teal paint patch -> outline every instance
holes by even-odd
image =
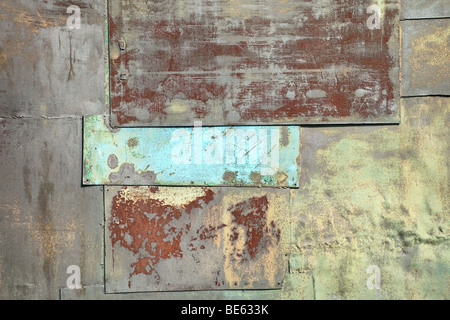
[[[83,153],[84,161],[83,184],[88,185],[155,185],[178,186],[253,186],[288,187],[295,188],[299,186],[299,169],[297,161],[300,144],[300,129],[294,126],[284,127],[277,126],[271,127],[217,127],[213,128],[203,127],[198,121],[192,128],[131,128],[113,129],[108,126],[109,122],[105,115],[85,116],[84,123],[84,142]]]

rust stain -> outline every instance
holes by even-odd
[[[2,1],[0,4],[1,13],[0,11],[0,19],[5,20],[13,21],[19,25],[28,29],[33,33],[38,34],[40,29],[45,28],[60,26],[64,26],[67,22],[67,18],[65,12],[61,11],[59,15],[53,14],[44,13],[45,10],[34,10],[34,12],[30,12],[30,11],[27,7],[19,5],[13,1]],[[69,5],[65,7],[66,9]]]
[[[138,146],[139,143],[138,138],[132,138],[128,140],[127,144],[129,148],[133,148],[137,146]]]
[[[289,132],[287,128],[288,127],[282,127],[281,132],[281,144],[284,146],[288,146],[289,144]]]
[[[122,53],[113,55],[111,61],[111,106],[114,124],[119,126],[170,125],[192,125],[192,118],[200,119],[209,124],[295,123],[372,120],[394,118],[397,112],[393,85],[389,74],[396,65],[391,52],[390,43],[395,35],[399,9],[388,0],[384,11],[382,30],[370,30],[364,26],[367,19],[364,10],[354,10],[355,3],[349,0],[330,3],[329,11],[315,4],[307,7],[297,3],[275,5],[277,9],[292,7],[294,11],[284,10],[275,18],[257,9],[264,4],[253,4],[254,13],[238,14],[246,7],[240,2],[236,8],[239,12],[230,11],[226,1],[218,1],[215,8],[207,1],[201,1],[203,9],[192,12],[177,7],[183,14],[170,15],[164,9],[167,5],[159,7],[142,4],[139,9],[132,5],[120,3],[110,3],[116,15],[109,18],[111,47],[115,48],[119,39],[128,37],[129,49]],[[119,74],[124,70],[131,72],[128,82],[119,81]],[[152,12],[149,18],[138,18],[137,10]],[[363,0],[356,5],[366,8]],[[215,12],[214,18],[209,14],[211,10]]]
[[[442,48],[447,48],[450,44],[450,27],[444,25],[440,26],[429,26],[426,31],[418,30],[416,38],[413,39],[411,46],[414,52],[407,63],[409,63],[410,69],[414,71],[411,76],[411,86],[420,87],[422,86],[425,79],[431,85],[437,84],[443,81],[441,79],[446,79],[450,70],[449,64],[450,58],[450,53],[446,50],[442,50]],[[430,76],[425,77],[423,71],[428,70]]]
[[[37,62],[40,56],[29,52],[28,47],[30,39],[31,41],[31,36],[29,37],[25,37],[24,41],[20,40],[15,40],[5,39],[3,42],[3,48],[0,49],[0,71],[4,69],[11,58],[19,56],[33,63]]]
[[[260,172],[252,172],[250,175],[250,179],[254,182],[260,184],[258,183],[262,183],[262,176]]]
[[[240,253],[235,252],[235,256],[244,262],[255,257],[259,250],[269,247],[270,242],[275,238],[279,241],[281,230],[277,228],[274,221],[270,221],[270,229],[267,225],[267,212],[269,205],[267,195],[259,198],[253,198],[239,203],[229,209],[233,217],[233,224],[237,224],[232,229],[231,242],[235,241],[239,238],[238,227],[244,227],[246,236],[245,248],[244,252]],[[249,258],[244,256],[248,254]]]
[[[162,200],[147,198],[132,200],[126,198],[121,190],[114,198],[111,209],[111,219],[109,223],[110,236],[113,248],[117,242],[120,246],[129,250],[136,255],[136,260],[132,264],[133,271],[129,276],[130,280],[129,285],[131,288],[131,277],[139,274],[152,275],[156,266],[161,260],[173,258],[182,258],[183,254],[180,245],[182,235],[191,228],[188,224],[180,230],[172,228],[166,230],[166,226],[170,224],[171,221],[180,219],[184,213],[189,215],[193,209],[201,208],[211,202],[214,198],[214,192],[210,189],[204,189],[204,195],[197,198],[181,206],[173,206],[165,204]],[[208,230],[203,230],[200,236],[206,239]],[[149,192],[157,192],[159,188],[151,188]],[[145,255],[141,254],[141,249],[145,250]],[[125,193],[129,188],[124,188]]]
[[[195,270],[201,267],[199,274],[203,272],[206,279],[198,282],[206,288],[215,289],[240,286],[251,286],[251,282],[246,280],[239,284],[230,283],[226,273],[236,269],[232,264],[239,265],[240,268],[254,268],[253,263],[265,269],[265,273],[270,275],[280,268],[263,264],[277,260],[273,257],[280,254],[281,229],[273,215],[268,195],[258,196],[236,200],[222,188],[170,188],[148,187],[117,187],[112,195],[109,211],[108,228],[112,251],[112,269],[116,263],[124,267],[126,272],[118,266],[122,275],[123,271],[128,274],[128,289],[135,289],[136,281],[131,281],[138,276],[147,276],[153,284],[167,289],[167,279],[172,279],[171,272],[183,273],[188,268]],[[231,202],[224,202],[224,197],[228,197]],[[132,254],[132,260],[123,250]],[[258,278],[258,274],[252,274],[253,278]],[[192,278],[189,273],[183,277]],[[189,288],[181,286],[177,289]],[[115,261],[120,258],[120,263]]]
[[[234,172],[228,171],[226,172],[225,172],[223,176],[223,180],[230,183],[235,181],[237,177],[237,172]]]

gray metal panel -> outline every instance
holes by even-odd
[[[450,4],[448,0],[401,0],[401,19],[420,19],[437,18],[441,18],[450,17]]]
[[[57,117],[69,115],[80,115],[104,113],[105,105],[105,54],[104,21],[105,5],[104,0],[59,1],[55,0],[43,1],[31,0],[1,0],[0,8],[0,116],[14,116]],[[67,23],[72,14],[66,11],[71,4],[79,6],[81,20],[80,29],[69,30]]]
[[[403,37],[402,42],[402,68],[401,72],[402,94],[404,96],[441,95],[450,95],[450,83],[449,79],[450,69],[450,58],[448,52],[450,45],[450,19],[437,20],[405,21],[401,21],[402,33]]]
[[[183,188],[131,187],[107,187],[105,191],[106,227],[106,237],[105,242],[106,252],[105,267],[106,291],[110,293],[125,292],[244,289],[274,289],[281,288],[287,268],[287,255],[289,248],[289,190],[283,189]]]
[[[70,265],[80,266],[82,284],[96,284],[102,277],[102,257],[103,193],[100,187],[81,188],[82,164],[81,144],[82,138],[82,121],[70,119],[49,120],[37,119],[0,119],[0,195],[0,299],[59,299],[58,288],[66,286],[66,281],[69,276],[66,272]]]

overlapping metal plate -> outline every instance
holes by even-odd
[[[299,169],[297,161],[300,144],[298,127],[221,127],[211,128],[198,126],[190,128],[133,128],[111,129],[108,125],[109,121],[103,115],[87,116],[84,122],[84,185],[155,185],[178,186],[259,186],[298,187]]]
[[[448,54],[448,49],[450,46],[450,19],[427,19],[418,23],[414,20],[406,21],[402,22],[402,91],[402,96],[417,96],[438,95],[448,96],[450,93],[450,82],[447,77],[450,73],[450,60]]]
[[[450,8],[448,0],[401,0],[401,15],[402,19],[419,19],[442,18],[446,18],[450,17]]]
[[[395,0],[345,0],[333,1],[311,0],[268,0],[260,1],[238,0],[187,0],[167,1],[129,0],[109,2],[111,110],[113,127],[152,126],[191,126],[195,120],[201,120],[207,125],[300,124],[333,123],[399,123],[399,109],[396,100],[398,85],[398,36],[399,2]],[[372,23],[380,17],[380,25]],[[378,5],[377,9],[369,9],[373,5]]]
[[[106,291],[110,293],[121,292],[206,290],[241,289],[274,289],[281,288],[287,266],[287,256],[289,245],[289,201],[290,193],[288,189],[210,188],[119,187],[107,187],[105,191],[106,223]]]

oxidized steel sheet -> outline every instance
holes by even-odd
[[[298,187],[299,171],[297,161],[300,146],[299,127],[228,127],[206,128],[201,127],[185,128],[133,128],[111,129],[106,125],[110,122],[103,116],[86,116],[84,126],[84,185],[156,185],[179,186],[259,186]]]
[[[272,289],[281,288],[287,268],[286,256],[289,245],[289,189],[184,188],[144,187],[108,187],[105,191],[106,223],[106,291],[110,293],[121,292],[245,289]]]
[[[110,1],[110,70],[112,127],[147,126],[190,126],[196,118],[208,125],[343,123],[399,123],[399,112],[396,101],[398,85],[398,27],[399,5],[397,0],[345,0],[335,1],[267,0],[263,1],[235,0],[200,0],[158,1],[131,0],[127,1]],[[375,13],[367,10],[374,4],[378,4],[381,12],[379,29],[370,29],[367,23]]]

